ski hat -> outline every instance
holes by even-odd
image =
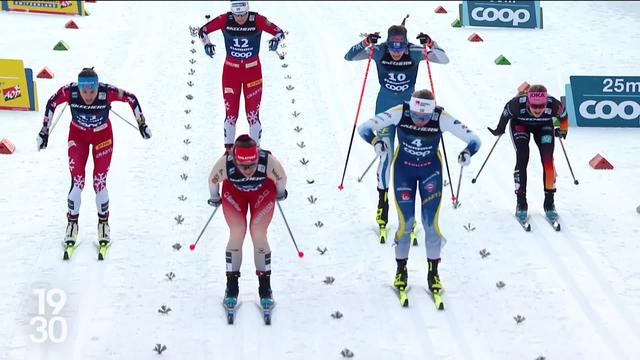
[[[406,28],[402,25],[398,26],[399,25],[393,25],[388,30],[388,35],[386,43],[389,49],[393,50],[398,51],[406,49],[408,43],[407,36],[407,32]]]
[[[246,15],[249,11],[249,2],[247,1],[231,1],[231,13],[235,16],[242,16]]]
[[[93,67],[89,68],[85,68],[79,73],[78,78],[78,88],[82,90],[83,89],[97,90],[99,86],[99,81],[97,73],[93,69]]]
[[[254,164],[258,162],[259,152],[256,142],[248,135],[241,135],[236,139],[233,154],[233,159],[236,164]]]
[[[435,100],[431,99],[426,99],[414,97],[411,97],[409,104],[410,106],[410,111],[416,113],[425,114],[431,114],[434,112],[436,104],[435,105]]]

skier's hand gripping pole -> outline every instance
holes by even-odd
[[[348,149],[347,157],[346,158],[340,185],[338,187],[339,190],[343,190],[344,186],[343,185],[347,166],[349,158],[357,123],[362,101],[369,70],[374,50],[373,46],[371,46],[370,49],[367,65],[361,92],[358,104],[352,132]]]

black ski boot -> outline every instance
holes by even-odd
[[[67,213],[68,224],[66,229],[65,236],[65,242],[67,246],[73,246],[76,241],[78,233],[78,221],[79,215],[72,215]]]
[[[379,201],[376,216],[376,221],[379,227],[379,240],[381,244],[385,244],[387,236],[386,225],[388,221],[388,212],[389,208],[388,199],[388,190],[384,190],[378,189]]]
[[[545,197],[543,205],[546,217],[551,221],[553,221],[557,220],[558,216],[554,203],[554,191],[545,191]]]
[[[428,259],[428,275],[427,279],[429,288],[431,292],[438,292],[442,290],[442,286],[440,282],[438,271],[438,265],[441,259]]]
[[[260,300],[260,305],[264,308],[269,308],[273,307],[274,301],[273,302],[272,292],[270,284],[270,279],[271,271],[267,271],[265,272],[258,272],[259,289],[258,289]]]
[[[397,265],[397,269],[394,284],[394,286],[400,290],[405,290],[407,286],[408,278],[407,263],[407,259],[396,259]]]
[[[526,198],[526,193],[524,192],[518,192],[517,194],[516,192],[517,198],[517,203],[515,215],[521,223],[527,221],[528,215],[528,206]]]
[[[224,298],[223,303],[225,307],[234,308],[237,304],[237,299],[239,294],[239,290],[238,279],[240,276],[240,271],[233,271],[231,272],[226,272],[227,281],[226,286],[225,294]]]

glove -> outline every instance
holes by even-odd
[[[380,37],[379,32],[374,32],[376,33],[368,34],[367,35],[364,41],[365,46],[369,46],[373,44],[376,44],[378,40],[381,36]]]
[[[284,34],[283,32],[279,32],[270,40],[269,41],[269,50],[272,51],[276,51],[279,45],[279,42],[284,39]]]
[[[144,139],[148,139],[152,137],[151,131],[146,124],[145,118],[142,114],[137,120],[139,128],[141,135]]]
[[[487,128],[491,133],[494,136],[499,136],[504,134],[504,129],[502,130],[495,129],[495,130],[488,127]]]
[[[48,144],[48,136],[49,138],[48,130],[45,131],[44,127],[38,134],[37,141],[37,147],[38,151],[43,150],[41,149],[46,149]]]
[[[204,48],[205,52],[209,57],[213,58],[213,57],[215,53],[215,45],[213,44],[207,44],[203,46],[205,47]]]
[[[470,163],[471,155],[469,150],[467,149],[465,149],[459,154],[458,159],[458,163],[462,166],[468,166]]]
[[[559,138],[566,139],[567,135],[567,131],[564,131],[559,128],[555,128],[554,131],[554,135]]]
[[[374,143],[374,149],[376,153],[380,156],[384,155],[388,150],[389,149],[389,145],[386,140],[387,139],[381,138]]]
[[[276,200],[278,201],[282,201],[286,199],[288,195],[288,192],[285,188],[284,192],[280,193],[280,191],[276,196]]]
[[[220,196],[218,194],[217,197],[213,197],[207,200],[207,202],[210,206],[218,208],[222,203],[222,200]]]
[[[420,40],[420,44],[424,45],[427,47],[432,48],[434,44],[434,42],[430,37],[430,36],[421,32],[416,38],[416,39]]]

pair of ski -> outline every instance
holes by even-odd
[[[79,246],[80,242],[74,242],[71,241],[67,242],[63,242],[64,251],[63,256],[63,260],[70,260],[76,248]],[[106,257],[107,251],[111,244],[111,242],[104,241],[100,241],[96,245],[98,252],[98,260],[103,261]]]
[[[393,286],[393,290],[394,289],[399,299],[400,305],[403,307],[408,307],[409,305],[408,293],[411,288],[409,287],[399,287]],[[424,289],[430,296],[437,310],[444,310],[444,303],[441,294],[441,290],[434,290]]]
[[[274,308],[276,303],[272,300],[267,303],[261,301],[257,306],[261,312],[263,319],[264,325],[271,325],[273,307]],[[225,310],[227,322],[227,324],[232,325],[234,324],[237,310],[238,310],[242,303],[240,302],[236,302],[233,304],[228,304],[223,300],[222,306]]]
[[[546,216],[545,217],[546,221],[552,226],[554,230],[559,232],[561,230],[561,226],[557,219],[552,219]],[[516,218],[516,219],[521,226],[526,232],[530,232],[531,230],[531,225],[528,221],[528,219],[523,220],[517,217]]]

